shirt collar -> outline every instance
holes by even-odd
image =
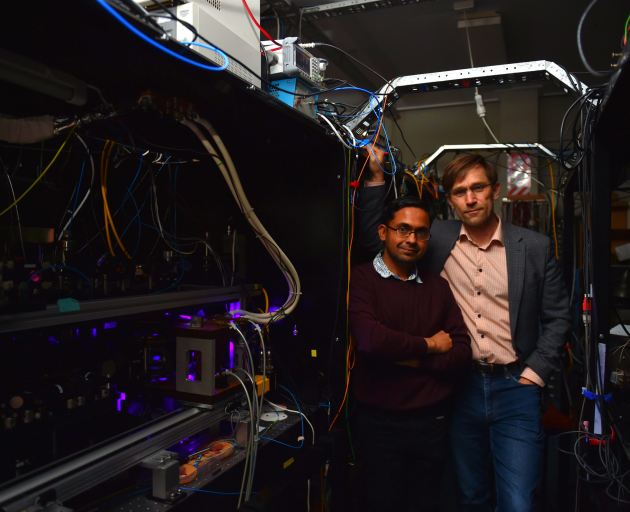
[[[498,224],[496,229],[489,243],[484,247],[482,249],[489,247],[494,241],[498,242],[501,246],[505,246],[504,240],[504,236],[502,226],[502,221],[500,217],[495,215],[498,220]],[[464,240],[467,240],[473,244],[477,245],[472,239],[468,233],[464,224],[462,223],[458,240],[460,243]]]
[[[394,278],[402,281],[402,279],[392,272],[387,266],[383,260],[382,256],[382,252],[379,252],[373,260],[373,264],[374,268],[381,277],[385,278],[394,277]],[[422,282],[418,273],[417,267],[414,267],[414,270],[410,276],[405,280],[408,281],[415,280],[417,283],[422,284]]]

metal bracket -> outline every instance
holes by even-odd
[[[185,497],[187,494],[179,489],[179,467],[178,454],[174,452],[164,451],[160,451],[141,462],[141,466],[152,470],[152,493],[148,498],[152,500],[172,505]]]

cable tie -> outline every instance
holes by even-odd
[[[289,291],[289,294],[298,295],[302,295],[302,292],[297,292]]]
[[[592,393],[594,392],[587,391],[585,387],[582,387],[582,394],[587,398],[591,400],[597,400],[601,398],[602,398],[609,403],[612,399],[612,393],[607,395],[599,395]]]
[[[350,181],[350,186],[353,187],[358,188],[360,186],[360,182],[358,181],[352,181],[351,183]]]

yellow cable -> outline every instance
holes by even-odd
[[[552,215],[553,229],[555,245],[555,255],[557,260],[559,260],[559,256],[557,236],[556,227],[555,215],[554,196],[554,179],[553,174],[552,163],[550,159],[547,159],[549,163],[550,168],[551,182],[551,197]]]
[[[414,175],[410,172],[408,171],[404,171],[413,178],[414,183],[415,183],[419,194],[419,198],[423,197],[422,196],[422,193],[417,181],[417,180]]]
[[[262,291],[264,295],[265,299],[265,313],[268,313],[269,311],[269,300],[268,295],[265,289],[263,288],[262,287]]]
[[[108,205],[106,196],[107,190],[107,177],[110,158],[111,153],[116,143],[112,142],[105,161],[104,180],[101,185],[102,189],[104,205],[107,217],[109,220],[110,226],[118,244],[125,255],[129,259],[131,259],[131,255],[127,251],[124,246],[118,234],[113,221]],[[110,248],[113,252],[113,248]],[[111,241],[108,242],[111,244]]]
[[[39,176],[27,189],[22,195],[9,206],[4,210],[0,212],[0,216],[4,215],[7,212],[17,204],[44,176],[56,160],[70,138],[70,137],[77,127],[76,124],[70,131],[68,135],[63,143],[51,161],[43,172]]]
[[[107,140],[104,147],[101,157],[100,177],[101,179],[101,189],[103,200],[103,205],[104,221],[106,233],[106,237],[110,253],[115,258],[115,254],[113,246],[111,242],[111,238],[109,228],[105,195],[104,180],[104,164],[107,152],[107,149],[111,141]],[[113,141],[112,146],[113,148]]]

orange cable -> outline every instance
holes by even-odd
[[[356,193],[357,190],[355,186],[353,193],[352,207],[351,214],[352,219],[351,228],[351,236],[349,249],[348,260],[348,279],[350,279],[350,259],[354,233],[354,209],[355,205]],[[374,142],[372,146],[372,151],[376,144],[382,125],[382,119],[381,121],[376,134],[374,138]],[[357,180],[360,181],[363,172],[369,160],[369,154],[366,160]],[[387,96],[385,96],[384,103],[385,105],[387,101]],[[349,289],[347,295],[347,302],[349,298]]]
[[[115,253],[111,241],[107,213],[107,209],[106,205],[104,183],[104,163],[106,155],[106,151],[111,141],[107,140],[104,147],[103,151],[101,155],[101,166],[100,170],[101,186],[101,190],[103,198],[104,222],[105,223],[106,237],[111,256],[115,257]]]
[[[125,255],[129,259],[131,259],[131,256],[125,248],[118,234],[109,209],[107,200],[106,196],[107,188],[107,178],[110,156],[115,144],[112,142],[106,158],[105,164],[104,179],[104,183],[102,183],[103,197],[106,213],[109,220],[110,225],[115,237],[118,244]]]
[[[347,396],[349,387],[350,377],[350,373],[348,372],[346,387],[344,397],[342,403],[331,424],[329,428],[329,432],[331,430],[345,403]],[[351,341],[351,346],[348,351],[347,355],[347,359],[346,364],[348,368],[349,366],[349,361],[350,355],[352,351],[351,349],[352,345],[352,338],[350,335]]]
[[[431,180],[427,179],[426,183],[432,186],[434,190],[434,192],[431,192],[431,190],[429,187],[429,191],[437,200],[439,196],[438,197],[437,189],[435,186],[435,185]]]
[[[351,214],[351,234],[348,255],[348,288],[346,296],[346,312],[349,308],[349,287],[351,271],[351,252],[353,243],[354,231],[354,211],[356,195],[356,187],[353,192],[353,196]],[[354,361],[351,367],[350,364],[350,355],[354,352],[353,347],[352,338],[350,335],[350,345],[348,349],[346,364],[347,371],[346,388],[343,400],[339,409],[330,425],[329,430],[331,430],[345,403],[348,393],[350,378],[350,371],[354,366]],[[374,148],[382,126],[382,119],[381,121],[376,134],[373,140],[372,151]],[[357,179],[359,181],[369,160],[369,155],[365,162]],[[387,96],[385,96],[384,103],[386,104],[387,100]]]

